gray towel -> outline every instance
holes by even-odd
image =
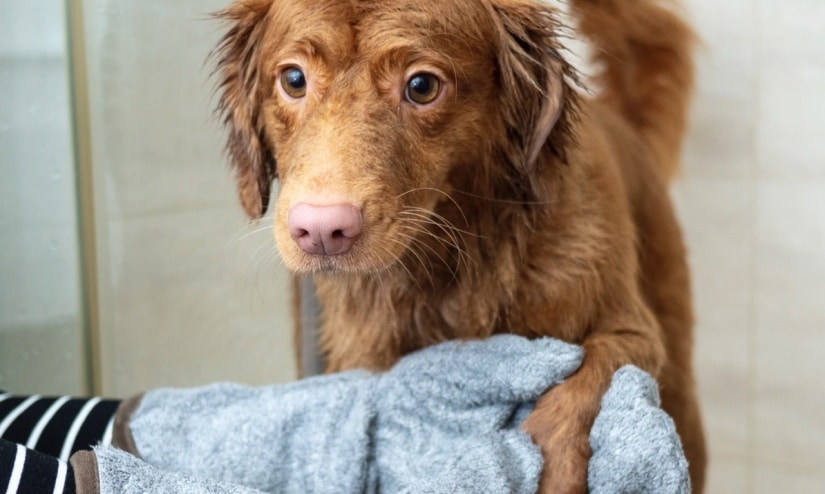
[[[553,339],[529,340],[504,334],[485,341],[443,343],[408,356],[387,373],[375,374],[358,371],[309,379],[286,385],[255,388],[226,383],[188,390],[163,389],[146,393],[129,426],[142,459],[137,459],[108,447],[97,448],[102,493],[161,492],[203,493],[222,492],[245,494],[251,492],[288,493],[535,493],[542,465],[539,449],[517,428],[542,393],[574,372],[581,363],[582,349]],[[689,487],[686,462],[671,419],[660,410],[655,382],[637,368],[625,367],[616,374],[590,436],[593,452],[588,473],[591,493],[688,493]]]

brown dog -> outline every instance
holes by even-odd
[[[240,0],[219,15],[232,25],[217,49],[221,112],[229,131],[228,150],[238,177],[242,203],[250,216],[259,218],[267,208],[273,178],[282,182],[274,213],[275,238],[284,263],[293,273],[313,275],[323,310],[322,340],[330,371],[361,367],[384,370],[405,354],[447,339],[485,337],[506,331],[530,337],[551,336],[583,345],[587,356],[579,371],[544,396],[523,426],[542,448],[546,464],[540,491],[558,493],[585,491],[589,431],[614,370],[631,363],[659,377],[665,409],[674,417],[688,456],[694,490],[702,492],[705,461],[704,441],[692,374],[691,303],[685,249],[667,196],[666,183],[677,167],[693,75],[690,51],[692,32],[677,16],[653,0],[572,0],[582,33],[593,41],[602,72],[597,79],[601,93],[593,100],[578,96],[575,74],[560,55],[558,12],[536,0]]]

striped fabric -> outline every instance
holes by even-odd
[[[114,416],[119,401],[96,398],[86,399],[64,397],[16,396],[0,393],[0,438],[24,445],[29,448],[66,461],[76,451],[90,448],[96,444],[110,442]]]
[[[67,459],[76,451],[88,449],[99,443],[107,444],[111,442],[114,417],[119,401],[96,398],[84,399],[67,397],[16,396],[0,391],[0,494],[75,494],[74,475]]]
[[[76,490],[71,466],[66,462],[27,448],[22,445],[0,440],[0,493],[13,494],[74,494]]]

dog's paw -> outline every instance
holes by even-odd
[[[593,419],[588,406],[581,406],[561,384],[544,395],[535,409],[522,424],[522,429],[526,431],[540,448],[543,456],[544,464],[538,492],[542,494],[583,494],[587,492],[587,472],[590,455],[589,434]]]
[[[569,450],[576,448],[565,448],[562,444],[557,447],[553,446],[542,448],[545,464],[540,481],[538,493],[543,494],[585,494],[587,490],[587,470],[589,456],[573,453]]]

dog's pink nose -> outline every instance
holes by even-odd
[[[307,253],[315,255],[340,255],[349,252],[356,238],[362,230],[362,221],[360,209],[350,204],[339,204],[324,206],[315,206],[304,203],[300,203],[292,207],[288,214],[288,229],[293,239],[301,249]]]

